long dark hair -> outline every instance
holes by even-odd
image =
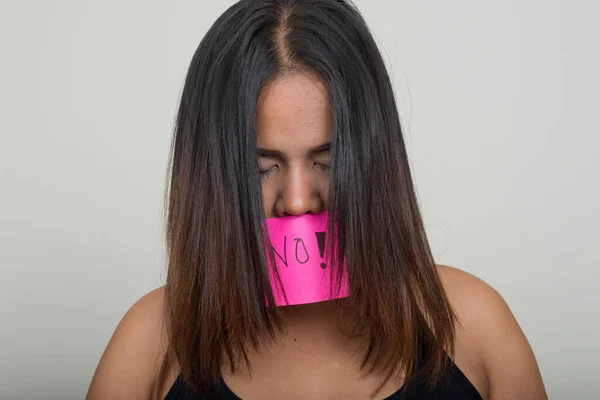
[[[168,270],[165,294],[165,324],[169,342],[157,386],[164,384],[169,363],[176,360],[183,378],[194,390],[211,393],[224,361],[236,370],[242,362],[250,369],[247,353],[275,340],[284,327],[271,290],[266,261],[273,251],[265,252],[263,244],[267,237],[257,158],[255,123],[258,96],[265,83],[286,74],[304,73],[317,75],[328,87],[333,123],[328,201],[328,229],[338,240],[329,242],[329,254],[337,255],[331,267],[333,281],[339,284],[343,268],[347,268],[351,296],[343,300],[349,337],[366,337],[360,365],[365,374],[380,373],[385,377],[379,389],[402,370],[406,376],[405,383],[418,376],[414,361],[423,340],[430,344],[428,356],[419,372],[429,385],[434,385],[446,369],[447,353],[454,354],[455,316],[441,284],[424,229],[414,189],[393,90],[385,65],[367,25],[354,5],[344,0],[240,0],[221,15],[203,38],[192,59],[181,98],[172,145],[166,199]]]

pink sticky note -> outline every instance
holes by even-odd
[[[277,218],[270,218],[266,220],[269,236],[275,254],[276,266],[289,303],[286,303],[283,294],[278,288],[273,266],[269,266],[271,285],[276,304],[280,306],[313,303],[331,300],[349,296],[349,290],[345,270],[339,291],[330,296],[330,267],[326,265],[325,240],[327,224],[327,212],[316,214],[306,214],[299,216],[289,216]]]

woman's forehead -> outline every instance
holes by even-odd
[[[317,77],[301,74],[281,77],[268,83],[261,92],[259,99],[257,111],[257,143],[262,146],[272,148],[281,148],[290,142],[305,141],[312,145],[316,142],[324,142],[331,134],[331,114],[327,87]]]

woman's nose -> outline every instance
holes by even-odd
[[[323,196],[313,174],[298,168],[289,171],[282,184],[282,191],[278,203],[277,212],[278,216],[283,216],[302,215],[308,213],[318,213],[324,210],[322,196]]]

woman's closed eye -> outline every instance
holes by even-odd
[[[262,177],[266,177],[270,175],[279,169],[279,165],[274,165],[270,166],[264,167],[259,167],[259,172],[261,176]],[[315,162],[314,165],[315,168],[324,172],[329,172],[330,167],[328,164]]]
[[[273,166],[263,167],[259,167],[259,172],[262,178],[263,177],[267,177],[271,175],[273,173],[279,168],[278,165],[271,165]]]
[[[324,172],[328,172],[330,168],[331,167],[327,164],[323,163],[315,162],[315,167]]]

